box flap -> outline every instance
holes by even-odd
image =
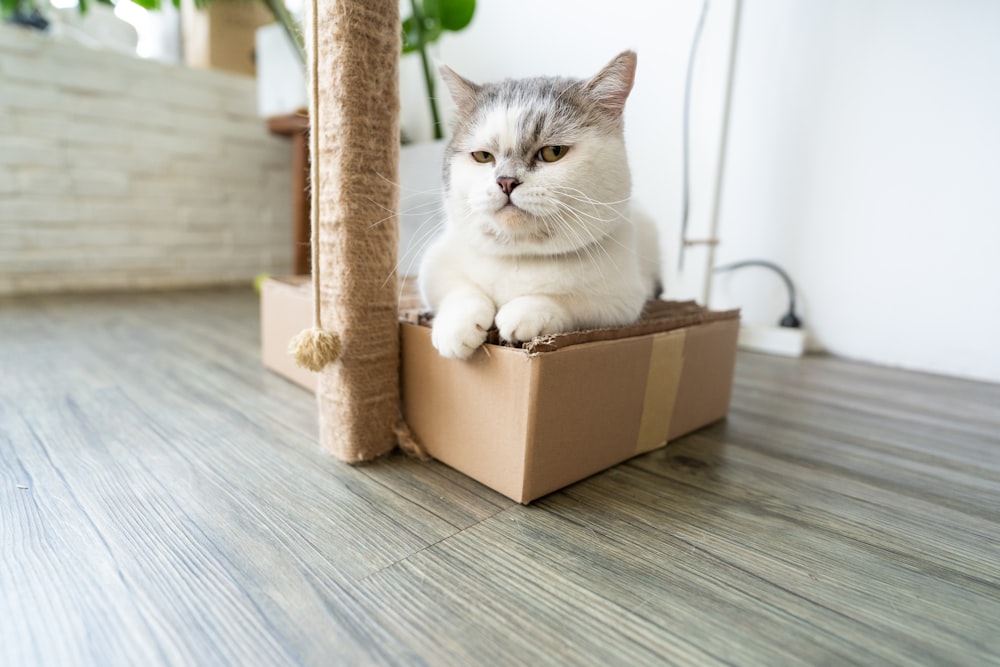
[[[606,340],[614,340],[676,330],[696,325],[719,321],[739,321],[740,310],[713,311],[699,305],[693,301],[672,301],[650,300],[646,304],[640,320],[634,324],[625,326],[593,329],[539,336],[531,340],[515,345],[501,340],[495,327],[488,333],[487,343],[507,347],[523,348],[530,354],[549,352],[576,345]],[[430,326],[433,316],[419,307],[419,301],[410,294],[405,306],[400,309],[400,319],[415,324]]]
[[[649,300],[646,304],[640,320],[634,324],[625,326],[578,331],[537,337],[522,346],[531,353],[547,352],[578,344],[604,340],[627,338],[674,330],[715,321],[739,319],[739,310],[713,311],[698,305],[695,301],[671,301]]]

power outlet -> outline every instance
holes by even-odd
[[[806,333],[804,329],[773,326],[751,325],[742,325],[739,332],[738,345],[740,349],[788,357],[801,357],[806,349]]]

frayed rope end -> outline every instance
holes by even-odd
[[[401,418],[396,424],[393,429],[397,439],[397,443],[400,449],[409,456],[414,457],[422,461],[426,461],[431,458],[429,454],[426,450],[418,441],[406,422]]]
[[[336,334],[316,327],[312,327],[301,332],[290,340],[288,350],[299,366],[315,372],[321,371],[324,367],[338,358],[341,351],[341,343]]]

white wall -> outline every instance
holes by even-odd
[[[774,259],[792,272],[803,296],[803,316],[820,344],[835,354],[885,364],[1000,382],[1000,97],[1000,3],[989,0],[944,2],[903,0],[801,2],[797,0],[747,0],[738,58],[729,158],[722,205],[720,262],[751,256]],[[749,269],[717,281],[713,304],[741,304],[750,320],[769,321],[780,315],[782,292],[775,278]]]
[[[717,263],[746,258],[772,259],[790,270],[800,291],[801,313],[818,343],[835,354],[890,365],[1000,381],[1000,264],[994,258],[1000,248],[1000,44],[1000,4],[991,0],[744,0],[721,213]],[[637,200],[660,221],[668,257],[676,259],[680,206],[681,101],[685,63],[700,0],[664,3],[621,0],[612,6],[595,0],[480,2],[474,24],[465,32],[444,37],[435,55],[475,81],[545,73],[588,76],[622,48],[639,51],[639,71],[625,119]],[[733,0],[712,0],[696,71],[692,149],[692,236],[704,236],[711,197]],[[772,323],[782,314],[784,292],[778,280],[766,272],[748,269],[717,278],[712,306],[743,306],[746,321]],[[403,60],[404,124],[419,136],[426,119],[416,56]],[[696,296],[698,251],[692,251],[680,291]]]
[[[187,286],[226,283],[248,283],[257,272],[287,273],[291,264],[291,181],[289,141],[268,135],[265,123],[256,114],[256,86],[252,77],[174,67],[57,42],[31,32],[0,25],[0,294],[114,288]]]

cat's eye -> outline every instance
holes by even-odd
[[[472,155],[475,160],[480,163],[486,163],[490,162],[494,159],[492,154],[486,151],[473,151]]]
[[[540,149],[537,155],[537,159],[551,163],[559,160],[565,156],[569,149],[569,146],[556,145],[552,146],[546,146]]]

